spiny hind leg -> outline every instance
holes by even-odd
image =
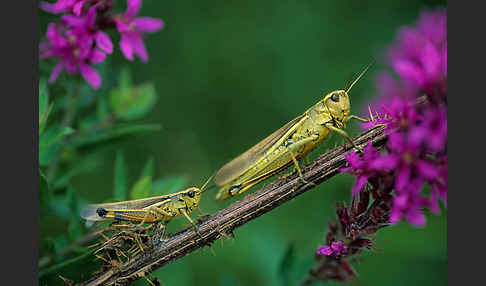
[[[152,215],[155,219],[156,220],[163,218],[164,216],[169,217],[173,216],[172,215],[156,206],[152,206],[143,210],[145,210],[145,215],[139,225],[143,225],[149,217],[149,215]]]
[[[314,183],[306,181],[303,175],[298,162],[295,155],[295,152],[300,148],[306,144],[314,140],[318,139],[319,135],[315,134],[308,137],[298,141],[286,147],[292,160],[294,164],[294,166],[298,173],[301,180],[304,184],[308,184],[315,185]]]

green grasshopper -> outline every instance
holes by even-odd
[[[331,91],[321,100],[305,112],[282,127],[244,153],[222,166],[215,174],[214,179],[216,185],[221,187],[216,197],[217,200],[224,200],[246,191],[256,184],[278,173],[293,163],[302,181],[306,183],[297,160],[304,157],[326,139],[332,131],[341,134],[358,150],[361,151],[353,142],[351,138],[344,130],[347,121],[354,119],[364,122],[369,122],[365,119],[350,114],[349,91],[367,71],[371,65],[370,63],[351,84],[347,89]]]
[[[212,175],[204,184],[201,188],[193,187],[171,194],[151,197],[141,199],[102,204],[90,204],[83,208],[81,212],[81,217],[89,221],[98,221],[109,220],[139,222],[139,224],[160,222],[167,223],[177,216],[182,215],[191,223],[198,233],[196,225],[189,215],[195,208],[198,208],[201,196],[212,177]]]

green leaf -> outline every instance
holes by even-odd
[[[80,216],[80,208],[78,199],[75,190],[71,187],[69,187],[67,193],[67,203],[70,210],[70,222],[68,226],[68,231],[69,237],[73,240],[74,240],[81,237],[83,232],[82,229],[82,224]]]
[[[278,278],[281,282],[280,285],[291,285],[290,280],[292,272],[292,269],[295,263],[295,248],[294,243],[290,243],[287,247],[287,248],[282,258],[278,271]]]
[[[148,197],[150,193],[151,188],[152,178],[149,176],[145,177],[144,177],[136,182],[132,189],[130,193],[130,199],[138,199]]]
[[[66,247],[67,247],[68,243],[69,242],[67,237],[64,235],[60,235],[53,239],[52,240],[54,252],[58,252],[62,249]]]
[[[107,119],[110,114],[110,113],[107,102],[106,96],[100,96],[97,103],[97,108],[96,112],[98,121],[103,121]]]
[[[69,127],[64,128],[60,128],[59,125],[53,125],[47,129],[39,138],[39,162],[40,166],[47,166],[61,148],[61,144],[60,143],[63,138],[64,137],[72,133],[73,133],[73,129]]]
[[[56,143],[59,143],[62,139],[64,137],[73,133],[74,133],[74,129],[70,127],[66,127],[60,128],[56,126],[49,134],[49,136],[42,136],[39,141],[39,150],[40,152],[46,149],[52,145]]]
[[[152,194],[155,195],[161,195],[168,194],[182,190],[186,186],[187,182],[187,176],[183,175],[181,176],[174,176],[158,179],[153,182],[152,187]]]
[[[157,131],[161,128],[159,124],[117,124],[105,129],[83,136],[79,136],[69,143],[74,147],[77,148],[87,145],[96,144],[110,140],[117,139],[121,137],[141,133],[153,131]]]
[[[41,78],[39,82],[39,134],[42,134],[44,130],[46,125],[47,119],[53,107],[53,104],[49,105],[48,92],[47,83],[45,78]]]
[[[118,201],[122,201],[127,200],[127,190],[126,175],[126,171],[125,160],[122,152],[118,152],[116,156],[115,162],[114,189],[114,199]]]
[[[47,83],[44,77],[39,81],[39,120],[41,119],[43,114],[47,111],[48,105],[48,94]]]
[[[48,207],[49,202],[50,198],[49,185],[47,180],[40,168],[39,171],[39,204],[41,209],[44,209]]]
[[[52,185],[52,189],[56,190],[57,189],[65,188],[73,177],[78,175],[84,172],[91,171],[95,170],[101,163],[100,158],[100,154],[94,153],[95,154],[85,156],[81,156],[79,159],[75,157],[72,161],[76,160],[76,164],[72,164],[68,168],[53,179]]]
[[[157,97],[154,85],[150,83],[146,83],[138,86],[125,89],[125,88],[114,89],[110,94],[110,101],[111,107],[117,117],[126,120],[130,120],[139,119],[146,115],[152,108],[155,105]]]
[[[50,267],[46,269],[40,270],[38,275],[39,279],[40,279],[48,275],[55,273],[59,273],[60,270],[72,264],[78,263],[81,261],[89,258],[92,259],[92,253],[93,252],[89,251],[73,258],[63,261]]]
[[[120,74],[120,79],[119,90],[123,93],[128,92],[132,86],[132,78],[130,70],[127,68],[123,68]]]
[[[154,177],[154,162],[153,157],[150,157],[147,162],[141,174],[141,178],[147,176]]]

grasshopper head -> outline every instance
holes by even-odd
[[[345,123],[348,119],[350,108],[349,93],[352,88],[363,76],[369,69],[373,62],[372,62],[365,67],[365,68],[351,84],[343,90],[336,90],[329,93],[321,100],[317,106],[319,113],[324,114],[328,114],[332,119],[341,123],[341,127],[344,127]]]
[[[199,203],[201,196],[202,190],[196,187],[191,187],[186,190],[185,191],[182,197],[182,198],[186,203],[188,206],[192,206],[196,207]]]
[[[340,122],[346,122],[348,116],[350,112],[350,103],[348,93],[344,90],[336,90],[327,94],[322,101],[323,111],[329,113],[332,118]]]

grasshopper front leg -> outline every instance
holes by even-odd
[[[328,123],[324,126],[332,131],[336,132],[340,134],[346,138],[357,151],[357,152],[362,153],[362,149],[355,145],[355,144],[352,139],[347,133],[347,132],[334,126],[330,123]]]
[[[187,209],[182,208],[178,210],[180,211],[180,213],[189,221],[194,228],[196,233],[201,237],[202,237],[202,236],[199,231],[198,228],[195,223],[192,219],[188,214],[186,210]]]
[[[347,120],[348,121],[353,119],[356,120],[360,121],[365,123],[370,122],[374,119],[373,118],[369,119],[365,119],[361,117],[354,115],[350,115]],[[370,116],[372,117],[372,115],[370,112]]]

